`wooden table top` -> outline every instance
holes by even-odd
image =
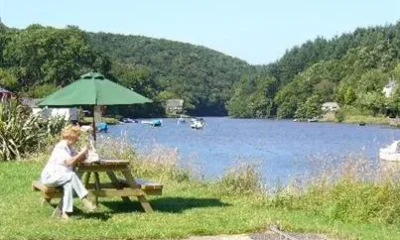
[[[87,166],[94,166],[98,165],[105,166],[122,166],[129,165],[130,161],[129,160],[111,159],[102,159],[98,162],[89,163],[85,162],[82,162],[78,164],[78,167]]]

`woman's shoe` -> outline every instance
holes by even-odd
[[[69,220],[70,218],[67,213],[63,212],[60,217],[62,220]]]
[[[97,207],[90,201],[86,198],[84,198],[83,197],[82,202],[87,211],[91,212],[97,209]]]

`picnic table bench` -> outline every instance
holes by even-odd
[[[163,187],[161,184],[133,177],[129,165],[129,161],[123,160],[102,160],[97,163],[87,163],[83,162],[78,165],[75,170],[78,176],[84,177],[83,183],[89,192],[89,196],[93,196],[96,204],[98,203],[98,197],[121,197],[123,201],[130,201],[129,197],[137,197],[138,200],[145,212],[152,212],[153,210],[145,195],[161,195]],[[61,199],[55,210],[54,214],[61,211],[62,205],[62,200],[63,192],[62,187],[49,187],[44,185],[38,181],[33,181],[32,184],[33,190],[37,191],[41,191],[43,198],[43,203],[50,203],[51,199],[56,198],[61,198]],[[100,182],[100,178],[99,173],[106,173],[110,182],[104,183]],[[94,176],[94,182],[90,183],[91,176]],[[122,177],[117,177],[118,171]]]

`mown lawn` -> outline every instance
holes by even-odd
[[[252,196],[221,196],[217,185],[209,183],[189,182],[166,182],[163,196],[150,199],[155,212],[151,214],[143,213],[138,202],[124,203],[118,199],[100,199],[100,209],[94,213],[86,213],[80,210],[79,200],[75,212],[70,221],[64,221],[50,217],[53,209],[49,206],[40,206],[40,192],[33,192],[31,188],[31,181],[37,179],[43,163],[31,162],[14,162],[12,163],[0,163],[0,239],[97,239],[178,238],[194,235],[204,235],[242,233],[261,231],[270,225],[279,223],[284,230],[320,233],[325,233],[340,239],[400,239],[400,226],[381,224],[347,224],[329,221],[320,216],[308,212],[297,210],[287,210],[277,207],[271,207],[269,199]]]

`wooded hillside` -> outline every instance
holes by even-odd
[[[22,30],[12,29],[2,26],[0,30],[0,86],[13,91],[21,92],[31,97],[43,97],[76,79],[82,74],[91,71],[100,71],[113,80],[140,93],[153,99],[156,103],[146,107],[140,106],[124,108],[114,108],[114,112],[124,115],[159,116],[163,114],[163,103],[170,98],[181,98],[185,100],[185,108],[189,114],[200,115],[226,115],[225,104],[230,98],[233,84],[238,81],[243,72],[250,71],[251,67],[245,62],[204,47],[161,39],[155,39],[138,36],[130,36],[102,33],[87,33],[73,26],[62,29],[58,29],[36,25],[32,25]]]
[[[243,61],[204,47],[162,39],[156,39],[140,36],[105,33],[87,33],[72,25],[62,29],[33,25],[21,30],[0,26],[0,86],[10,90],[20,92],[31,97],[42,97],[75,80],[82,74],[92,70],[104,73],[107,77],[156,101],[150,106],[140,106],[109,109],[109,113],[130,116],[160,116],[164,114],[163,104],[167,99],[180,98],[185,100],[184,108],[188,114],[221,116],[228,114],[235,117],[255,117],[308,118],[320,114],[320,104],[327,101],[336,101],[349,112],[368,115],[386,114],[395,115],[400,112],[400,93],[398,89],[389,99],[383,96],[382,89],[391,80],[400,85],[400,23],[393,25],[357,29],[352,33],[347,33],[332,39],[317,38],[290,49],[276,62],[261,66],[252,66]]]
[[[284,118],[296,117],[301,118],[309,118],[319,114],[321,103],[328,101],[336,101],[346,109],[353,113],[370,115],[383,114],[395,115],[399,112],[400,95],[398,90],[389,98],[384,97],[382,89],[391,79],[400,85],[400,23],[383,27],[363,28],[358,29],[353,32],[330,39],[319,38],[294,47],[287,51],[279,61],[262,67],[259,71],[242,77],[241,81],[236,84],[234,94],[229,103],[229,114],[238,117],[263,117],[276,116]]]

